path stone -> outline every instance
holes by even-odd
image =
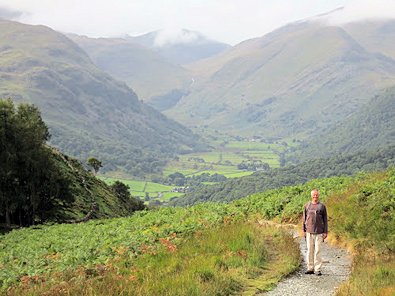
[[[257,295],[274,296],[325,296],[334,295],[341,283],[347,279],[350,273],[352,260],[351,257],[346,250],[332,246],[326,242],[322,244],[322,251],[323,265],[321,270],[322,272],[322,276],[312,275],[305,275],[306,267],[306,259],[307,247],[304,238],[299,238],[295,230],[293,233],[295,239],[299,241],[301,253],[303,257],[303,261],[300,269],[279,283],[277,287],[270,292],[257,294]]]

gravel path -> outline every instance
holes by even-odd
[[[311,295],[318,296],[323,296],[334,295],[337,288],[340,284],[348,278],[351,268],[351,256],[343,249],[329,245],[327,242],[323,243],[322,256],[324,262],[321,270],[322,272],[322,276],[312,275],[305,275],[306,267],[305,255],[307,251],[306,243],[304,239],[299,237],[296,231],[293,232],[295,239],[299,241],[300,245],[300,249],[303,257],[303,261],[300,269],[279,283],[275,289],[269,292],[263,294],[261,293],[256,295],[275,296],[307,296]]]

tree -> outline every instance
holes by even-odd
[[[0,100],[0,209],[1,207],[0,218],[4,216],[7,226],[18,221],[20,225],[27,225],[34,224],[36,220],[41,221],[54,214],[61,203],[65,204],[73,201],[69,188],[69,181],[62,174],[60,170],[55,164],[51,149],[45,145],[50,136],[46,126],[37,107],[29,104],[21,104],[16,107],[13,102],[9,100]]]
[[[91,158],[88,158],[87,163],[90,167],[92,167],[95,173],[96,175],[97,173],[102,166],[102,162],[97,159],[93,157],[89,157]]]
[[[128,207],[131,212],[145,209],[144,203],[139,199],[135,198],[130,195],[129,186],[119,181],[115,181],[111,186],[112,189],[115,194],[119,199],[128,204]]]
[[[171,174],[168,176],[168,180],[169,184],[175,184],[177,186],[182,186],[184,185],[186,180],[185,175],[179,172],[174,172],[176,173]]]
[[[116,196],[123,201],[129,201],[130,197],[130,193],[129,191],[130,187],[127,185],[119,181],[115,181],[114,184],[111,185],[111,187]]]

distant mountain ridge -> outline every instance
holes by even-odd
[[[72,34],[67,35],[84,50],[85,50],[97,67],[119,80],[124,82],[136,92],[138,96],[148,102],[154,97],[165,95],[173,90],[183,89],[188,88],[191,80],[190,75],[187,70],[180,66],[172,63],[166,60],[155,51],[145,46],[129,40],[120,38],[91,38]]]
[[[145,101],[159,110],[164,110],[174,106],[184,96],[189,93],[189,88],[193,81],[192,77],[188,70],[181,65],[193,62],[213,56],[228,49],[230,45],[210,40],[199,33],[187,30],[182,30],[171,34],[161,31],[157,31],[134,37],[128,36],[121,38],[92,38],[71,34],[67,35],[88,53],[93,62],[101,69],[117,79],[125,82]]]
[[[51,143],[66,153],[84,160],[90,156],[95,156],[103,162],[105,170],[122,170],[135,175],[160,171],[166,160],[178,153],[205,147],[203,142],[188,129],[166,117],[140,101],[132,90],[123,83],[117,81],[97,68],[82,49],[65,36],[47,27],[26,25],[9,21],[0,21],[0,97],[9,97],[18,102],[26,101],[39,107],[52,135]]]
[[[168,32],[165,30],[160,30],[133,37],[127,37],[127,39],[147,47],[155,51],[167,60],[178,65],[188,64],[196,61],[214,56],[232,47],[224,43],[211,40],[207,38],[198,32],[184,29],[173,32]]]
[[[372,52],[376,52],[381,53],[395,60],[395,42],[392,40],[395,40],[395,19],[389,19],[387,20],[373,20],[362,22],[354,22],[343,25],[344,30],[350,34],[355,40],[367,49]]]
[[[308,137],[318,131],[344,119],[363,105],[380,90],[395,84],[395,61],[390,57],[383,54],[367,50],[342,28],[337,26],[328,26],[319,22],[306,21],[289,24],[262,37],[245,41],[217,56],[189,65],[188,68],[192,74],[195,82],[187,94],[173,107],[163,112],[189,126],[205,125],[232,133],[250,136],[258,135],[265,137]]]

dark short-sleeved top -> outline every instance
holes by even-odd
[[[303,230],[304,232],[313,233],[315,234],[328,233],[328,228],[327,213],[325,205],[319,202],[316,204],[309,202],[304,206],[304,212],[303,219],[304,217]]]

